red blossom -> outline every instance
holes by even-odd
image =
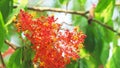
[[[30,40],[33,45],[32,47],[35,51],[35,53],[36,53],[34,58],[34,62],[36,62],[40,61],[40,66],[46,68],[65,68],[66,64],[69,64],[70,62],[70,58],[76,59],[80,57],[79,56],[78,53],[80,49],[83,46],[81,46],[84,41],[84,40],[86,36],[87,35],[85,35],[81,32],[77,32],[77,30],[76,29],[72,31],[66,30],[65,30],[61,32],[60,29],[61,25],[54,22],[57,20],[53,17],[55,16],[51,16],[45,17],[43,16],[39,18],[35,19],[33,19],[33,17],[29,14],[28,13],[21,10],[19,14],[19,23],[21,27],[21,30],[20,31],[24,32],[25,36]]]

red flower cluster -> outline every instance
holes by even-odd
[[[79,56],[78,53],[80,48],[82,47],[82,43],[83,43],[86,36],[87,35],[85,35],[81,32],[77,32],[77,31],[75,28],[73,31],[65,30],[61,30],[61,25],[56,23],[55,22],[54,16],[42,17],[36,19],[32,19],[34,18],[29,14],[28,13],[21,10],[19,16],[19,25],[21,26],[21,30],[18,30],[24,32],[25,36],[30,40],[33,45],[32,47],[35,51],[36,53],[34,58],[34,62],[36,62],[40,61],[40,66],[46,68],[65,68],[65,65],[70,63],[70,58],[74,59],[75,60],[80,57]]]

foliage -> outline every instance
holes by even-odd
[[[27,68],[25,67],[33,68],[33,65],[31,59],[32,61],[33,55],[32,53],[34,52],[30,49],[32,48],[24,47],[23,47],[18,49],[12,54],[12,55],[9,60],[7,68]]]
[[[49,64],[52,67],[57,67],[59,66],[69,68],[103,68],[101,67],[108,68],[116,68],[120,67],[119,54],[120,50],[119,37],[116,32],[120,32],[119,27],[113,26],[117,24],[119,26],[120,19],[119,21],[120,16],[116,17],[115,21],[113,18],[114,12],[113,12],[116,7],[115,5],[116,0],[100,0],[98,4],[96,6],[94,10],[95,16],[93,20],[97,20],[101,22],[102,24],[107,25],[114,29],[115,27],[116,31],[111,31],[108,27],[104,27],[99,24],[95,22],[93,22],[90,24],[88,24],[88,19],[83,16],[71,14],[70,19],[72,23],[70,24],[73,24],[71,28],[75,26],[77,26],[79,30],[83,31],[83,33],[75,31],[65,30],[60,30],[66,33],[63,34],[58,32],[63,26],[57,23],[53,23],[57,21],[56,20],[53,16],[47,16],[47,14],[54,14],[50,12],[43,12],[45,11],[40,12],[33,10],[32,11],[28,9],[27,9],[29,2],[29,0],[21,0],[21,2],[18,2],[18,0],[0,0],[0,52],[5,53],[6,50],[7,52],[8,45],[5,45],[4,41],[7,39],[8,40],[12,43],[20,46],[16,46],[17,48],[14,53],[9,56],[2,58],[6,61],[5,62],[7,68],[33,68],[36,66],[42,65],[48,67],[49,68]],[[87,1],[91,1],[89,0],[55,0],[52,2],[48,2],[53,4],[51,8],[62,8],[66,7],[66,10],[71,9],[75,11],[85,11],[86,9]],[[46,4],[48,0],[43,0],[43,2],[38,0],[39,6],[35,5],[38,7],[43,7],[45,6],[41,4],[49,5],[50,4]],[[59,44],[58,47],[54,45],[54,46],[52,45],[59,42],[61,42],[65,44],[69,44],[65,49]],[[66,41],[70,40],[74,41],[75,38],[79,43],[75,44]],[[79,51],[78,47],[81,45],[77,45],[82,43],[84,47],[80,49],[80,53]],[[26,12],[22,11],[20,13],[20,9],[23,9],[27,11],[27,14]],[[85,36],[84,33],[87,36],[84,43],[83,42],[83,40]],[[63,57],[61,52],[65,52],[65,56]],[[19,5],[15,8],[13,8],[13,5],[17,5],[15,4]],[[64,20],[65,18],[58,18],[58,20]],[[73,46],[77,46],[74,48],[76,49],[69,49]],[[46,53],[50,53],[49,57],[45,57],[45,55],[49,55]],[[51,53],[55,53],[53,58]],[[65,17],[68,15],[65,11]],[[43,37],[42,40],[40,40],[40,37]],[[61,16],[63,14],[57,13]],[[41,60],[42,57],[45,60]],[[86,15],[84,16],[90,16],[88,15],[90,14]],[[39,17],[43,15],[45,16],[41,17]],[[0,63],[0,67],[1,65],[3,63]],[[31,15],[29,14],[28,13],[32,13]],[[19,34],[17,31],[18,28]],[[66,37],[66,36],[70,36],[71,37]],[[36,16],[35,18],[32,16]],[[82,40],[81,36],[83,36]],[[68,23],[68,19],[67,22],[65,23]],[[69,53],[70,50],[72,51]],[[117,7],[119,9],[120,7]],[[120,10],[117,11],[120,12]],[[51,38],[48,37],[51,36]],[[12,38],[15,37],[15,39]],[[55,15],[56,17],[56,12]],[[43,36],[38,36],[41,35]],[[50,43],[52,44],[51,46]],[[77,58],[80,57],[79,59]],[[53,59],[48,59],[51,58]],[[41,61],[42,63],[39,62]]]

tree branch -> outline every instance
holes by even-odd
[[[48,11],[56,12],[65,13],[73,14],[80,15],[86,17],[87,17],[86,14],[90,12],[89,11],[83,12],[85,11],[79,11],[67,10],[58,8],[54,8],[44,7],[27,7],[27,9],[41,12]],[[14,6],[15,9],[17,6]]]
[[[6,66],[3,59],[1,52],[0,53],[0,59],[2,63],[3,67],[4,68],[6,68]]]
[[[9,46],[15,50],[18,48],[12,43],[7,40],[5,40],[5,43]]]
[[[73,14],[80,15],[86,18],[87,20],[88,18],[89,17],[85,14],[89,13],[89,11],[83,12],[85,11],[80,11],[66,10],[58,8],[54,8],[42,7],[27,7],[28,10],[40,11],[41,12],[48,11],[57,12],[66,13]],[[120,34],[120,33],[117,32],[117,30],[115,30],[111,27],[105,24],[104,24],[101,22],[97,20],[93,19],[92,22],[94,22],[112,31],[118,34],[119,36]],[[18,6],[13,6],[16,8]]]
[[[101,22],[97,20],[93,19],[92,21],[108,29],[114,32],[118,35],[120,36],[120,35],[119,31],[118,33],[117,30],[115,30],[111,27],[105,24],[104,24]]]

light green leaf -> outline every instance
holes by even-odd
[[[98,4],[95,10],[95,16],[96,18],[101,20],[105,22],[105,23],[109,21],[112,17],[115,3],[115,0],[101,0]]]
[[[71,0],[59,0],[60,4],[66,4]]]
[[[80,67],[78,68],[97,68],[98,67],[98,63],[94,57],[87,51],[85,49],[81,49],[80,52],[80,58],[79,65]]]
[[[120,50],[120,46],[116,46],[115,48],[114,46],[112,57],[111,58],[106,65],[106,68],[119,68],[120,66],[120,60],[119,62],[120,54],[119,56]]]
[[[106,43],[104,43],[104,45],[102,49],[100,59],[101,59],[101,63],[105,66],[106,63],[109,56],[109,49],[110,49],[108,44]]]
[[[5,38],[5,33],[6,35],[5,31],[3,18],[1,12],[0,13],[0,52],[1,50],[1,49],[3,46]]]
[[[85,10],[85,7],[84,9],[86,0],[74,0],[73,3],[73,10]]]

